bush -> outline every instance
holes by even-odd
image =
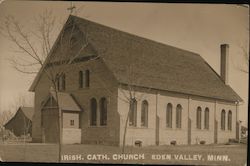
[[[138,140],[135,141],[135,146],[140,147],[142,147],[142,141]]]
[[[172,145],[176,145],[178,143],[174,140],[169,143]]]
[[[229,143],[238,143],[238,140],[234,138],[230,138],[229,141]]]
[[[201,146],[202,145],[206,144],[206,141],[202,140],[203,141],[200,141]]]

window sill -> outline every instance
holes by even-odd
[[[165,128],[165,130],[183,130],[183,128],[167,128],[169,127]]]
[[[208,132],[213,130],[207,129],[197,129],[196,127],[195,131]]]
[[[219,131],[229,133],[233,131],[231,130],[221,130]]]
[[[98,126],[88,126],[88,128],[106,128],[107,126],[108,125],[103,126],[105,125],[101,126],[100,125]]]
[[[79,88],[81,87],[77,88],[80,90],[87,90],[91,88],[89,87],[85,87]]]

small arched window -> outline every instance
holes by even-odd
[[[141,126],[146,127],[148,127],[148,103],[145,99],[142,103],[141,112]]]
[[[201,129],[201,115],[202,111],[201,107],[199,107],[197,108],[196,119],[196,125],[197,129]]]
[[[107,125],[107,101],[105,97],[104,97],[100,99],[100,125],[103,126]]]
[[[90,117],[90,125],[92,126],[96,126],[97,124],[97,102],[95,98],[92,98],[90,101],[90,112],[91,110]]]
[[[79,88],[84,88],[89,87],[89,70],[84,70],[86,71],[79,71]]]
[[[181,128],[182,114],[182,107],[179,103],[176,108],[176,128]]]
[[[223,109],[221,113],[221,130],[225,130],[225,119],[226,113],[224,109]]]
[[[233,111],[229,110],[228,115],[228,130],[232,130],[232,112]]]
[[[129,113],[129,126],[136,126],[137,120],[137,102],[135,98],[134,98],[130,100],[130,106],[129,110],[130,108]]]
[[[205,129],[209,129],[209,109],[207,108],[205,108],[205,112],[204,123],[204,127]]]
[[[85,70],[85,74],[86,78],[85,79],[85,83],[86,87],[90,87],[89,86],[90,82],[89,84],[90,80],[90,76],[89,72],[90,74],[89,70]]]
[[[83,72],[81,71],[79,71],[79,88],[83,88]]]
[[[172,128],[172,104],[170,103],[167,104],[166,115],[166,127],[171,128]]]

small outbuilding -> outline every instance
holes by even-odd
[[[5,129],[7,129],[13,132],[16,136],[27,135],[32,135],[32,118],[34,111],[35,110],[31,107],[19,107],[15,115],[4,125]]]

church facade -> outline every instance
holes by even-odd
[[[238,104],[243,101],[228,84],[228,72],[229,46],[225,44],[221,45],[221,75],[217,74],[201,56],[195,53],[156,42],[124,32],[84,19],[74,16],[69,16],[63,30],[74,23],[76,33],[70,36],[77,45],[71,49],[75,50],[82,45],[86,45],[80,52],[76,59],[69,65],[58,65],[50,69],[49,65],[40,70],[30,88],[35,94],[35,112],[33,118],[33,142],[57,142],[59,137],[58,128],[58,113],[61,112],[62,132],[62,140],[64,144],[73,143],[102,144],[121,146],[125,135],[126,145],[134,145],[141,144],[142,146],[153,145],[186,144],[203,144],[224,143],[231,139],[239,139],[239,124],[238,119],[239,111]],[[52,83],[46,75],[45,70],[51,70],[55,73],[61,73],[57,83],[58,92],[52,88]],[[58,61],[58,47],[54,46],[45,62],[50,65]],[[74,57],[76,53],[72,51],[65,58]],[[81,41],[78,36],[84,36],[85,40]]]

